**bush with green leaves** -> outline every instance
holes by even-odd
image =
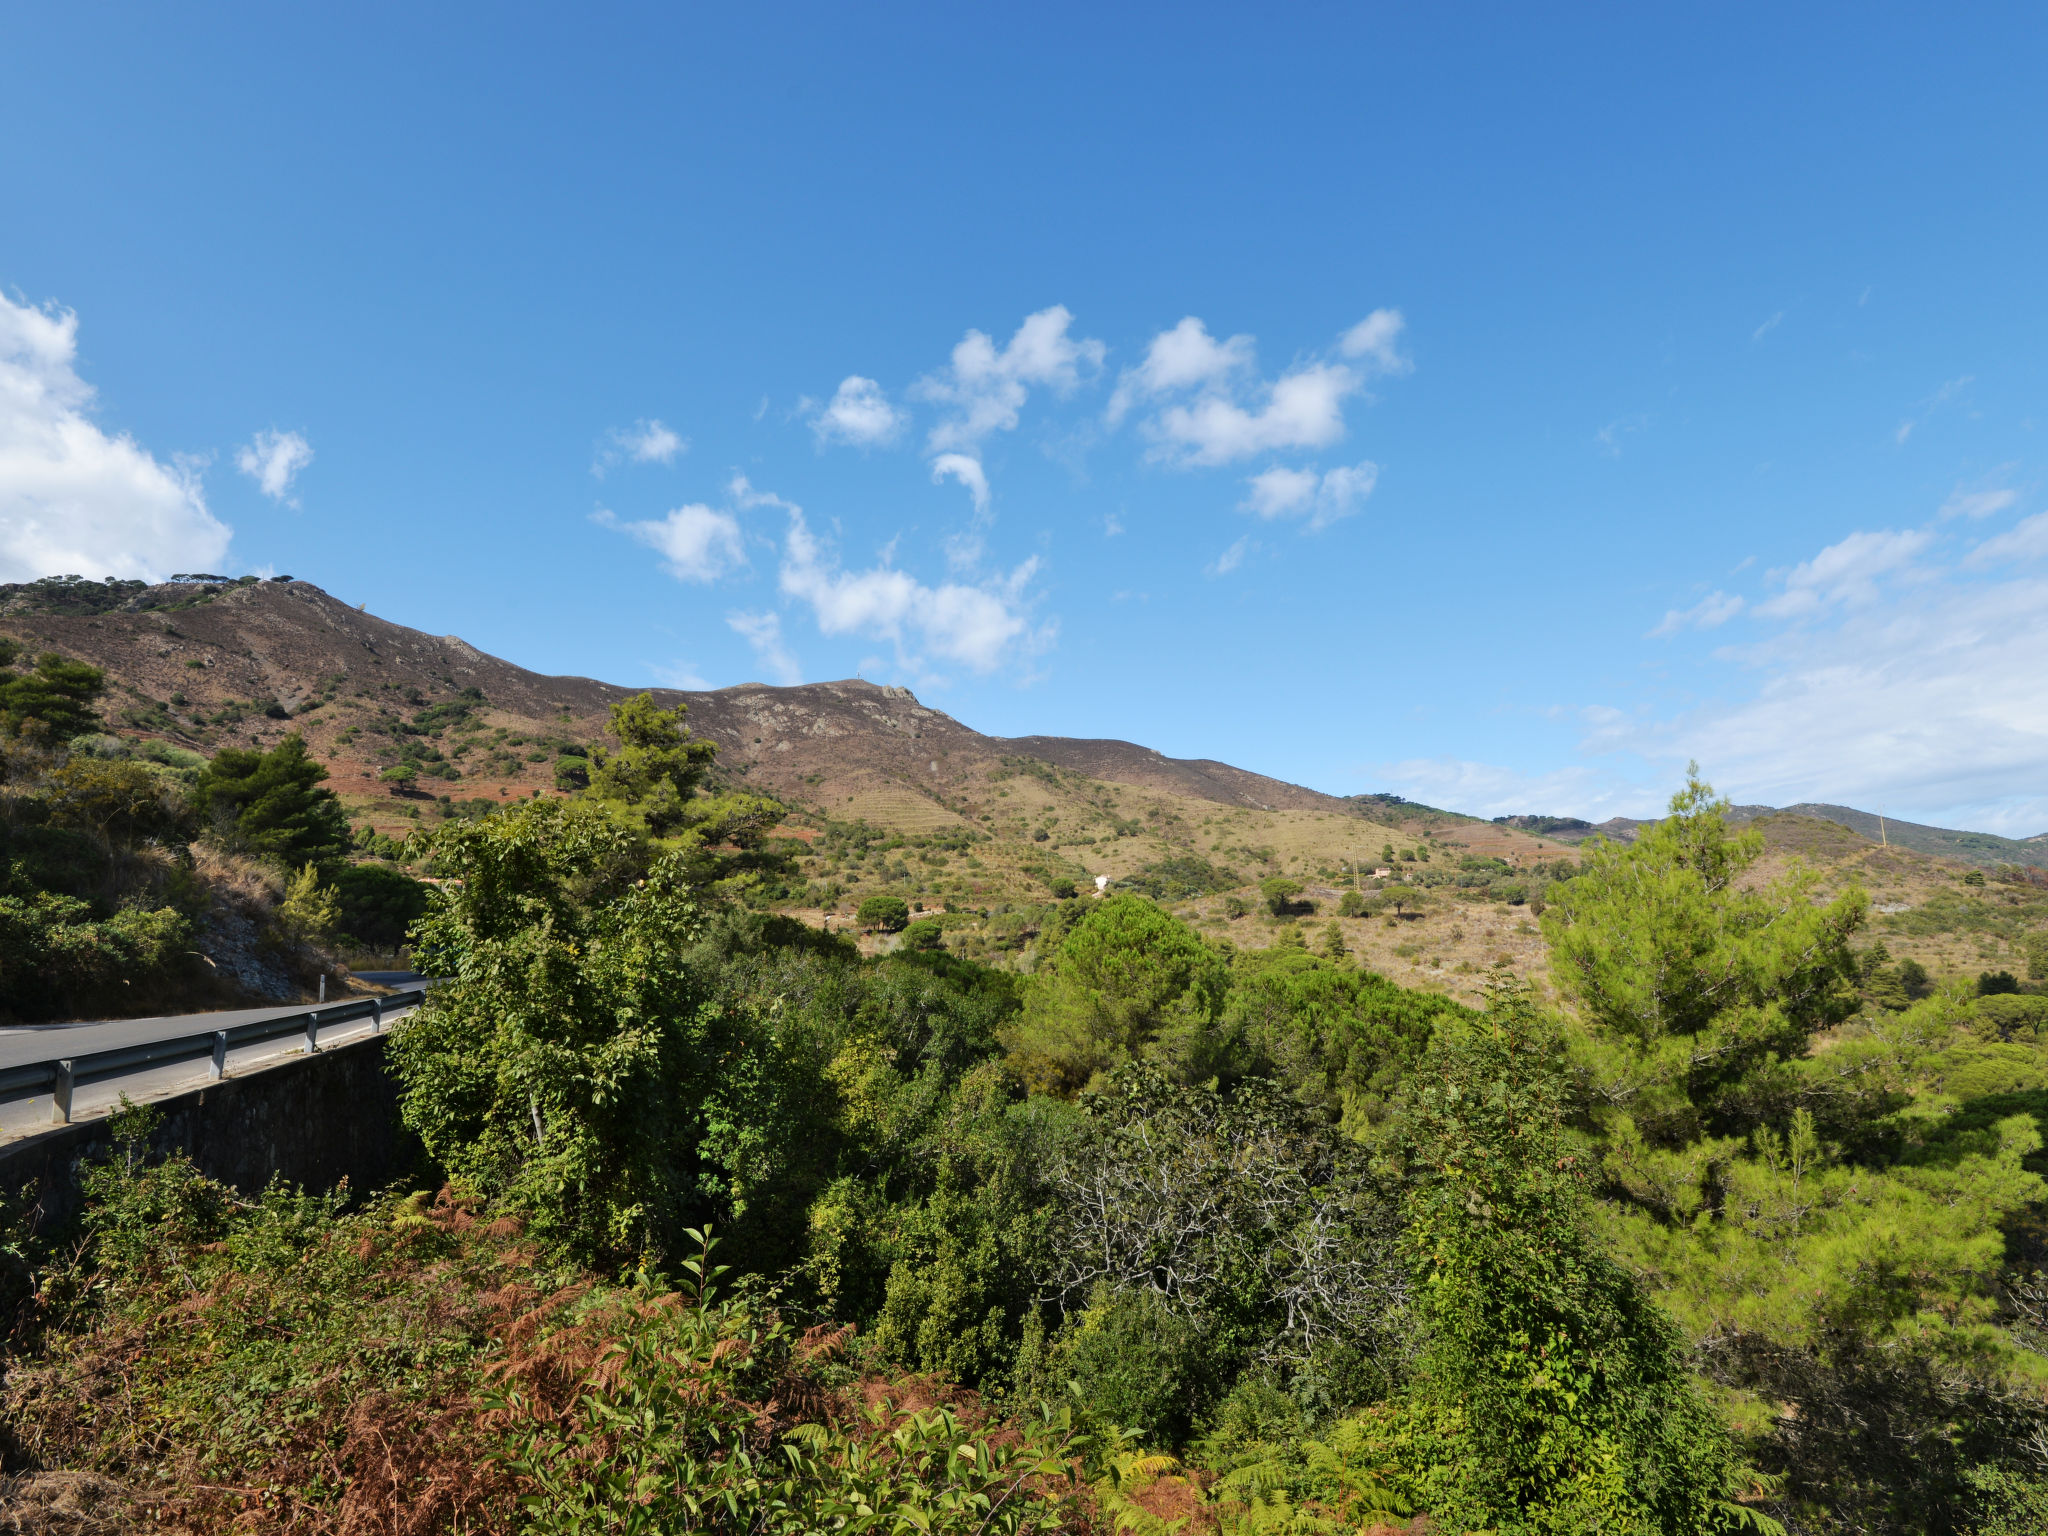
[[[1215,1048],[1213,1026],[1222,1006],[1228,976],[1222,959],[1189,928],[1144,898],[1116,893],[1092,904],[1049,954],[1042,943],[1039,968],[1030,980],[1024,1011],[1004,1040],[1033,1084],[1072,1093],[1098,1074],[1157,1049],[1198,1073]]]
[[[406,943],[411,925],[424,915],[432,887],[405,872],[386,865],[346,865],[333,872],[330,881],[337,909],[333,927],[360,946],[381,952],[394,952]]]
[[[910,922],[910,907],[902,897],[884,894],[867,897],[858,906],[855,919],[862,927],[872,931],[901,932]]]
[[[152,986],[170,981],[187,968],[191,921],[176,909],[122,909],[99,919],[88,902],[45,890],[23,895],[0,895],[0,1016],[26,1021],[108,1012],[129,1014]]]
[[[68,660],[52,652],[39,655],[31,665],[17,672],[13,667],[21,651],[17,643],[0,637],[0,733],[53,745],[98,728],[101,723],[93,705],[105,690],[104,672],[86,663]]]
[[[2047,1078],[2027,1047],[1998,1041],[1999,1020],[1946,997],[1857,1015],[1859,966],[1849,942],[1867,907],[1858,889],[1822,901],[1814,872],[1796,866],[1772,882],[1750,879],[1762,839],[1730,828],[1726,805],[1695,779],[1630,847],[1596,846],[1545,917],[1555,977],[1577,1014],[1566,1043],[1585,1088],[1582,1110],[1606,1196],[1603,1224],[1612,1253],[1652,1281],[1748,1424],[1751,1454],[1784,1478],[1784,1506],[1804,1519],[1838,1518],[1877,1531],[1957,1532],[1966,1524],[1972,1466],[2015,1463],[2028,1436],[2048,1432],[2048,1360],[2018,1335],[2004,1302],[2015,1224],[2025,1232],[2048,1191],[2033,1164],[2048,1120]]]
[[[343,858],[351,845],[350,829],[337,796],[324,786],[328,770],[309,756],[303,738],[295,731],[270,750],[222,748],[199,774],[190,798],[197,817],[224,843],[295,867],[308,861],[323,862]]]
[[[1413,1182],[1404,1246],[1413,1270],[1424,1343],[1413,1385],[1391,1412],[1373,1422],[1372,1455],[1395,1468],[1391,1482],[1446,1528],[1563,1535],[1594,1530],[1687,1533],[1735,1527],[1748,1513],[1726,1497],[1739,1472],[1723,1424],[1688,1376],[1685,1337],[1633,1273],[1604,1254],[1595,1236],[1588,1180],[1594,1171],[1565,1128],[1568,1082],[1558,1040],[1510,977],[1498,977],[1481,1020],[1439,1028],[1415,1074],[1404,1127],[1405,1157]]]

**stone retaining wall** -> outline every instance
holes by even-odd
[[[205,1174],[254,1196],[277,1174],[310,1190],[327,1190],[346,1178],[353,1191],[365,1192],[402,1177],[418,1167],[417,1145],[399,1122],[397,1084],[384,1068],[388,1035],[375,1035],[148,1103],[161,1119],[148,1144],[152,1157],[182,1150]],[[108,1120],[104,1117],[60,1127],[0,1147],[0,1189],[10,1196],[34,1180],[45,1232],[59,1229],[79,1213],[81,1165],[108,1157],[115,1147]]]

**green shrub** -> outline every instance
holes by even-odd
[[[856,912],[856,919],[864,928],[886,932],[899,932],[907,926],[910,920],[909,904],[902,898],[889,895],[875,895],[862,900]]]

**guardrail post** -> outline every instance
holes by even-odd
[[[67,1059],[56,1062],[56,1073],[53,1085],[53,1124],[68,1124],[72,1116],[73,1091],[75,1083],[73,1061]]]
[[[211,1076],[215,1081],[224,1078],[228,1043],[228,1036],[225,1030],[215,1031],[211,1060]]]
[[[317,1013],[309,1013],[305,1020],[305,1047],[308,1054],[318,1053],[318,1023],[319,1017]]]
[[[373,1018],[373,1033],[381,1033],[383,1029],[383,1004],[381,998],[372,998]]]

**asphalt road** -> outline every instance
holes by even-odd
[[[46,1060],[145,1044],[304,1012],[318,1004],[298,1003],[274,1007],[107,1021],[85,1021],[0,1028],[0,1070]],[[330,997],[326,1006],[336,1006],[357,999],[342,993]],[[394,985],[380,972],[374,977],[380,985]],[[389,973],[405,978],[401,985],[414,980],[408,973]]]

